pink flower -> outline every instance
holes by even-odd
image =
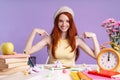
[[[113,32],[119,32],[119,30],[117,29],[113,29]]]
[[[119,53],[120,51],[120,21],[114,21],[116,20],[112,18],[108,18],[110,19],[106,19],[105,22],[104,20],[101,26],[105,28],[108,35],[109,35],[110,39],[110,41],[114,43],[119,46]],[[112,45],[112,48],[114,48],[114,45]]]
[[[106,27],[107,30],[111,30],[113,28],[111,27]]]
[[[108,18],[110,19],[105,20],[111,23],[114,23],[115,22],[114,18]]]
[[[120,21],[117,21],[115,25],[116,26],[120,27]]]

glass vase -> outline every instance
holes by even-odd
[[[109,35],[110,41],[111,42],[111,46],[112,48],[120,53],[120,37],[116,37],[111,35]]]

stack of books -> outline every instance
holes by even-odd
[[[28,61],[29,55],[25,54],[17,54],[13,55],[0,55],[0,75],[6,75],[4,74],[8,75],[6,74],[11,74],[16,72],[23,71],[29,68]]]

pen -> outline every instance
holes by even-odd
[[[31,58],[30,60],[30,56],[28,61],[31,67],[34,67],[34,63],[33,65]]]
[[[34,67],[34,65],[31,59],[30,58],[29,56],[28,61],[29,65],[32,67]],[[25,54],[26,54],[26,51],[22,52]]]

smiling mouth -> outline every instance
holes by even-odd
[[[65,30],[67,27],[63,26],[61,26],[61,29]]]

